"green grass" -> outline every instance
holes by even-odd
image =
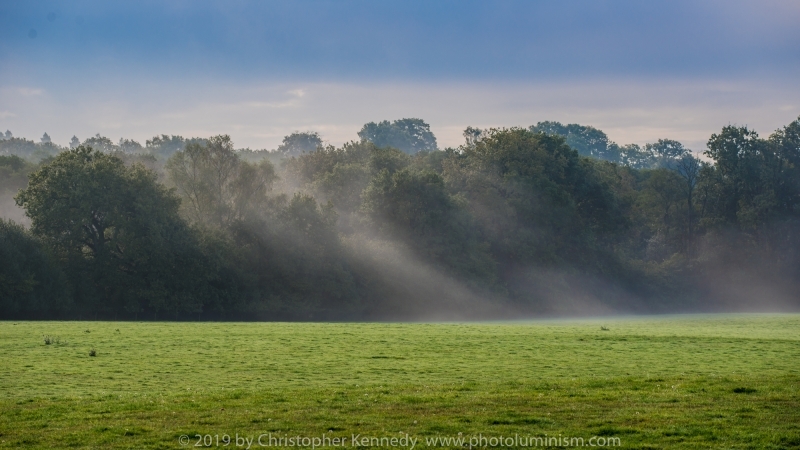
[[[388,324],[0,322],[0,448],[182,448],[177,439],[182,435],[257,436],[261,434],[350,437],[352,433],[376,437],[392,437],[407,433],[421,441],[432,436],[504,436],[619,437],[623,448],[800,448],[800,315],[722,315],[491,324]],[[46,346],[43,336],[60,338]]]

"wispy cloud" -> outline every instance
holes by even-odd
[[[748,125],[765,135],[795,119],[800,113],[800,92],[793,88],[794,80],[754,80],[724,81],[709,79],[687,80],[617,80],[611,79],[562,82],[503,83],[475,82],[450,83],[396,82],[355,83],[305,83],[300,96],[297,88],[287,83],[222,84],[217,82],[177,84],[148,88],[133,84],[128,91],[112,92],[88,88],[45,102],[30,102],[10,97],[0,100],[19,115],[5,121],[16,135],[38,136],[44,131],[65,142],[73,134],[83,137],[100,132],[114,139],[122,137],[144,140],[161,133],[201,136],[229,133],[238,147],[277,148],[283,136],[298,130],[316,130],[334,146],[357,138],[357,132],[365,122],[417,116],[428,121],[442,146],[456,146],[462,143],[461,133],[466,126],[490,127],[528,126],[544,119],[591,125],[606,131],[619,144],[652,142],[660,138],[678,139],[693,150],[703,150],[710,135],[728,124]]]
[[[44,90],[39,88],[33,88],[21,87],[16,89],[17,93],[23,96],[40,96],[44,94]]]

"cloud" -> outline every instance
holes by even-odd
[[[674,77],[769,73],[797,74],[800,62],[796,56],[800,50],[800,9],[795,1],[765,1],[756,3],[736,0],[646,2],[627,0],[608,2],[538,2],[515,0],[501,2],[408,0],[375,2],[323,0],[309,4],[289,1],[219,3],[211,2],[105,2],[89,0],[59,7],[61,20],[47,22],[47,5],[40,2],[7,2],[0,17],[0,72],[18,72],[21,65],[28,64],[49,78],[87,76],[86,69],[103,68],[90,73],[92,77],[116,77],[134,72],[137,77],[184,78],[190,73],[249,82],[272,77],[305,81],[446,80],[548,80],[588,76],[661,76]],[[37,27],[38,38],[27,38],[31,25]]]
[[[592,125],[604,131],[619,144],[652,142],[660,138],[678,139],[692,149],[702,151],[709,136],[729,124],[747,125],[765,135],[795,119],[800,113],[800,91],[794,89],[794,79],[761,79],[732,81],[711,79],[680,80],[660,79],[590,79],[559,82],[499,83],[480,81],[455,83],[433,82],[307,83],[300,88],[293,82],[224,83],[213,81],[193,81],[158,85],[130,81],[123,90],[112,84],[90,83],[31,102],[14,96],[0,94],[0,102],[16,113],[6,124],[16,135],[39,136],[45,130],[59,142],[66,142],[74,133],[81,137],[102,133],[114,139],[125,137],[142,141],[161,133],[201,136],[230,133],[237,146],[255,148],[277,148],[283,136],[297,130],[316,130],[334,146],[357,138],[356,132],[367,122],[419,116],[430,124],[441,146],[458,146],[462,141],[461,133],[466,126],[488,127],[527,126],[546,120]]]
[[[21,95],[26,97],[31,96],[40,96],[44,94],[44,89],[34,88],[21,87],[16,89],[16,92]]]
[[[14,114],[2,118],[17,135],[40,136],[44,130],[63,144],[75,133],[82,137],[99,133],[145,140],[158,132],[191,135],[230,133],[239,146],[275,148],[285,134],[297,129],[319,130],[332,145],[350,140],[365,122],[416,116],[429,121],[441,146],[458,146],[464,126],[527,126],[543,119],[601,127],[616,143],[643,143],[668,136],[701,151],[709,134],[730,123],[747,124],[766,134],[797,117],[800,100],[794,81],[800,74],[800,7],[793,1],[748,2],[736,0],[649,2],[622,0],[611,2],[548,2],[510,1],[498,3],[453,0],[368,2],[323,0],[309,5],[288,1],[219,4],[211,2],[76,2],[65,8],[49,8],[46,3],[9,2],[0,18],[0,77],[9,88],[0,89],[0,106]],[[26,36],[32,26],[39,30],[36,40]],[[57,10],[58,20],[48,20],[47,13]]]

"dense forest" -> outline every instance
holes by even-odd
[[[616,144],[595,127],[544,121],[528,128],[465,129],[463,146],[440,149],[427,123],[417,118],[365,124],[357,140],[334,148],[314,132],[294,132],[275,150],[236,149],[228,135],[201,138],[161,135],[145,142],[96,136],[81,141],[75,136],[67,149],[53,143],[47,133],[37,142],[0,133],[0,260],[0,318],[55,318],[169,320],[349,320],[488,319],[601,314],[798,309],[800,300],[800,118],[764,139],[747,127],[727,126],[711,136],[703,153],[693,153],[677,141],[665,139],[644,146]]]

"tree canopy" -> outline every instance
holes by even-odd
[[[372,143],[379,147],[394,147],[410,155],[421,151],[432,151],[438,148],[435,136],[430,130],[430,126],[421,119],[411,118],[406,118],[390,122],[385,120],[377,123],[371,122],[364,125],[357,135],[362,139]]]
[[[322,140],[318,132],[294,132],[289,135],[284,137],[281,145],[278,147],[277,152],[287,157],[298,156],[303,153],[310,152],[315,150],[322,145]]]
[[[100,311],[121,311],[138,312],[147,307],[159,309],[164,305],[184,302],[183,310],[200,301],[195,295],[196,280],[191,271],[198,266],[199,253],[192,242],[192,236],[178,215],[179,200],[172,192],[156,181],[156,175],[139,165],[128,167],[117,157],[81,146],[60,154],[50,163],[30,175],[29,185],[17,195],[17,201],[26,211],[32,222],[31,231],[47,243],[58,258],[67,263],[66,269],[72,280],[73,293],[81,303],[88,304]]]
[[[596,128],[547,121],[528,128],[467,129],[463,146],[437,151],[433,137],[416,139],[429,127],[417,119],[366,124],[359,141],[325,147],[316,133],[304,134],[316,146],[300,151],[236,150],[229,135],[187,139],[165,135],[148,140],[144,148],[128,138],[115,143],[101,136],[88,139],[102,150],[80,145],[71,149],[9,136],[0,142],[0,195],[14,196],[30,221],[30,228],[0,220],[0,317],[91,317],[296,320],[419,317],[438,305],[461,305],[465,315],[471,311],[464,297],[473,297],[507,314],[554,314],[587,303],[622,312],[708,311],[727,307],[757,286],[795,307],[800,274],[800,118],[764,138],[747,127],[727,126],[710,136],[702,157],[669,138],[648,144],[619,146]],[[393,144],[386,143],[393,134],[406,136]],[[35,157],[50,148],[53,155]]]

